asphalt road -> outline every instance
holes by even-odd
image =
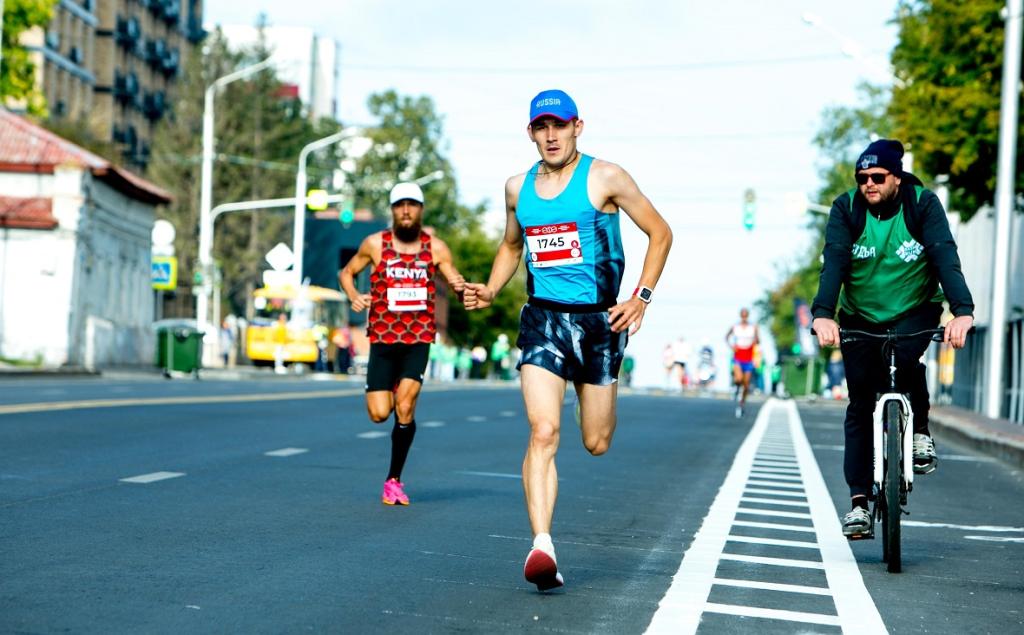
[[[848,544],[838,533],[837,514],[847,507],[841,468],[841,408],[774,402],[736,421],[729,401],[640,394],[621,396],[619,428],[609,454],[591,458],[580,445],[568,401],[559,462],[560,492],[553,532],[565,589],[541,595],[522,579],[522,563],[531,542],[518,475],[528,431],[516,387],[428,386],[419,404],[417,436],[404,475],[410,507],[381,506],[378,495],[388,466],[390,424],[375,427],[365,417],[360,385],[286,380],[230,382],[177,380],[0,380],[0,632],[210,632],[479,633],[814,632],[982,633],[1024,631],[1024,477],[1000,462],[939,442],[940,470],[922,479],[909,500],[902,575],[886,574],[879,540]]]

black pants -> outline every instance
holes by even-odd
[[[873,445],[873,413],[877,394],[889,392],[889,353],[883,353],[883,341],[846,342],[841,345],[850,401],[845,418],[845,449],[844,472],[852,496],[870,496],[872,492]],[[919,361],[931,341],[929,336],[899,341],[896,350],[896,386],[898,392],[908,393],[914,414],[913,429],[915,433],[928,434],[929,395],[927,388],[925,366]],[[942,313],[942,305],[929,303],[917,308],[898,320],[881,324],[868,322],[850,314],[840,313],[841,327],[884,334],[890,328],[902,333],[910,333],[937,327]]]

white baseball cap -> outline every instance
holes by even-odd
[[[398,202],[405,199],[409,199],[424,204],[424,197],[420,186],[412,182],[402,182],[395,185],[390,192],[390,204],[393,205]]]

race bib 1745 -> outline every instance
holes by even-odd
[[[538,268],[578,264],[583,262],[579,233],[575,222],[525,227],[525,235],[531,266]]]

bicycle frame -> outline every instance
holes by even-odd
[[[877,399],[873,413],[873,481],[876,494],[881,491],[883,483],[883,475],[885,448],[884,442],[886,434],[891,434],[892,430],[884,430],[883,418],[886,404],[891,401],[897,401],[900,405],[904,427],[913,421],[913,410],[909,400],[905,394],[896,392],[895,383],[896,370],[895,359],[895,347],[890,345],[890,362],[889,366],[890,382],[890,392],[883,394]],[[906,433],[905,428],[897,431],[901,436],[901,459],[903,464],[902,474],[905,491],[910,493],[913,483],[913,465],[912,450],[913,436]]]

